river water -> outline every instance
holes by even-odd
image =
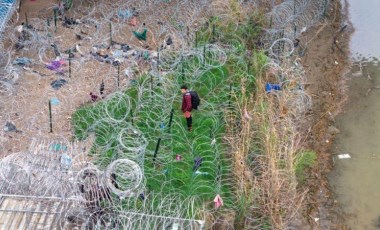
[[[340,130],[333,148],[334,170],[329,174],[329,179],[338,202],[341,206],[346,216],[347,224],[350,229],[380,229],[380,119],[380,75],[380,70],[378,63],[380,56],[380,15],[378,11],[380,7],[380,0],[348,0],[350,20],[355,29],[350,46],[353,65],[349,74],[348,93],[349,99],[341,115],[336,118],[336,125]],[[352,158],[344,159],[339,159],[339,154],[348,154]]]

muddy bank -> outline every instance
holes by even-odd
[[[327,178],[327,173],[332,169],[331,152],[331,148],[335,135],[340,132],[334,125],[336,116],[340,111],[345,99],[345,84],[344,75],[349,65],[349,39],[352,32],[352,27],[347,21],[346,14],[339,1],[331,1],[330,5],[325,17],[320,23],[307,31],[301,38],[301,49],[302,62],[306,71],[307,81],[306,91],[312,96],[313,104],[312,110],[308,112],[304,133],[305,141],[305,146],[316,151],[318,156],[318,163],[311,171],[305,187],[308,189],[308,195],[306,201],[306,206],[303,215],[308,221],[312,229],[342,229],[342,216],[338,213],[339,208],[336,201],[334,201]]]

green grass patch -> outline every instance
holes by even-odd
[[[317,158],[317,156],[316,152],[309,150],[297,154],[295,162],[295,172],[297,179],[300,183],[303,183],[305,179],[305,169],[312,167],[314,165]]]

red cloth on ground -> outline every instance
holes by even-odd
[[[137,18],[136,17],[132,17],[128,24],[132,26],[136,26],[137,24]]]

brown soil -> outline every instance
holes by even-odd
[[[312,109],[307,115],[307,122],[310,124],[303,127],[311,127],[307,130],[304,129],[306,146],[316,151],[318,156],[317,166],[312,169],[306,186],[309,192],[306,201],[307,206],[303,216],[307,219],[311,229],[346,229],[343,225],[343,217],[339,213],[339,208],[336,201],[333,200],[327,178],[327,173],[332,169],[330,148],[337,130],[334,127],[334,118],[340,111],[342,104],[345,100],[345,86],[344,75],[349,64],[348,53],[349,55],[349,38],[352,31],[350,24],[344,27],[346,22],[344,10],[338,1],[332,1],[327,13],[327,17],[317,26],[307,31],[303,36],[301,40],[301,48],[306,48],[304,56],[302,59],[308,81],[306,89],[312,97],[313,105]]]

